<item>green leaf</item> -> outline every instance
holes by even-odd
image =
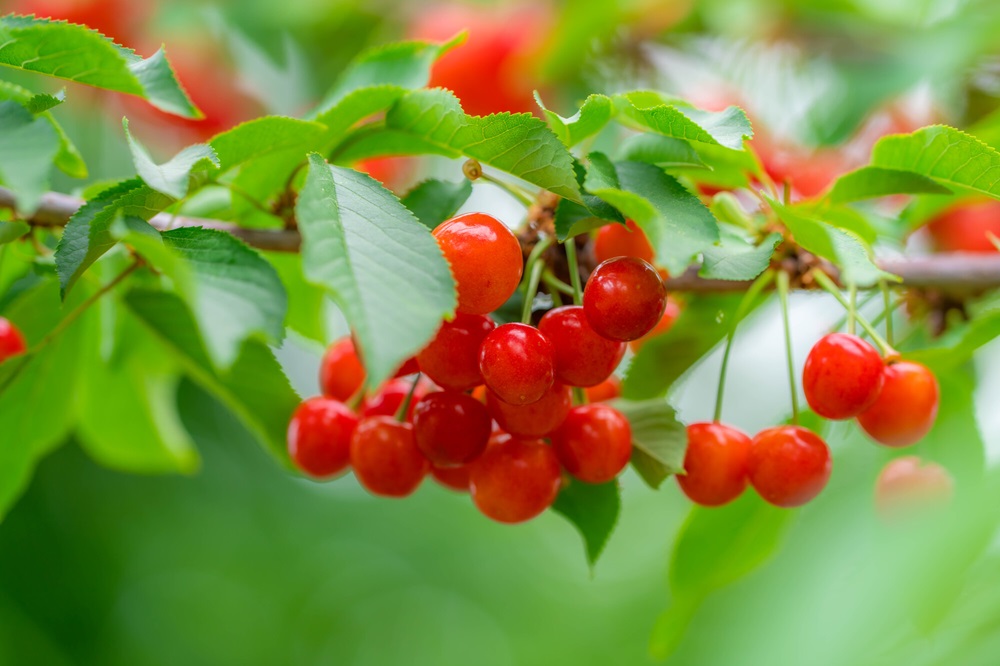
[[[37,118],[15,101],[0,102],[0,181],[13,190],[18,210],[21,214],[30,214],[37,208],[42,195],[49,187],[49,176],[60,146],[59,137],[51,123],[41,118]]]
[[[752,138],[753,134],[749,120],[741,109],[731,106],[720,112],[706,112],[667,99],[657,93],[645,92],[634,92],[616,95],[613,99],[618,112],[639,127],[669,137],[720,146],[734,150],[742,150],[744,140]]]
[[[576,480],[564,484],[552,508],[556,512],[562,515],[574,525],[584,539],[588,563],[592,568],[596,563],[608,540],[617,522],[621,507],[620,490],[616,481],[600,484],[589,484]]]
[[[118,242],[110,232],[111,225],[118,215],[136,217],[147,221],[172,203],[172,199],[146,186],[137,178],[118,183],[90,200],[73,215],[66,226],[55,253],[55,260],[63,294],[66,294],[88,267]]]
[[[744,577],[762,565],[780,546],[795,513],[768,505],[753,492],[745,492],[741,498],[723,507],[710,508],[694,507],[675,541],[669,572],[673,606],[658,623],[651,638],[650,650],[655,658],[665,659],[675,650],[683,633],[676,630],[676,625],[687,625],[706,597],[714,591]]]
[[[600,94],[593,94],[587,97],[579,111],[570,118],[564,118],[546,108],[536,91],[535,99],[545,116],[549,127],[567,148],[571,148],[585,139],[598,133],[607,125],[613,114],[614,109],[611,98]]]
[[[759,245],[755,246],[748,242],[740,235],[724,227],[719,243],[705,250],[703,264],[699,272],[700,277],[727,280],[752,280],[768,268],[775,249],[782,239],[782,235],[778,233],[769,234]]]
[[[350,164],[362,159],[383,155],[437,154],[452,158],[469,157],[562,196],[579,201],[580,195],[573,168],[573,159],[566,148],[541,120],[528,114],[501,113],[485,117],[468,116],[463,112],[458,100],[447,90],[435,89],[409,92],[387,111],[384,124],[363,128],[347,139],[336,155],[337,161]]]
[[[464,179],[456,183],[434,179],[430,179],[421,183],[412,189],[403,197],[402,202],[414,215],[420,222],[432,230],[440,223],[454,216],[461,206],[465,204],[472,192],[472,184],[470,180]]]
[[[192,176],[192,172],[196,167],[209,163],[217,167],[219,166],[219,159],[212,147],[205,144],[196,144],[186,147],[170,160],[162,165],[156,164],[148,152],[130,133],[127,119],[123,119],[123,126],[134,165],[139,176],[147,186],[156,191],[176,199],[182,199],[187,195]]]
[[[618,161],[633,161],[654,164],[666,168],[683,167],[697,169],[706,169],[707,165],[689,141],[648,133],[644,133],[631,136],[624,141],[617,155]]]
[[[923,175],[909,171],[868,166],[846,174],[837,179],[827,196],[832,203],[838,204],[895,194],[951,194],[952,190]]]
[[[0,246],[14,241],[30,232],[31,228],[27,223],[19,221],[5,221],[0,223]]]
[[[683,463],[687,442],[686,426],[677,419],[675,410],[662,398],[642,401],[618,400],[610,402],[611,406],[621,412],[629,421],[632,432],[633,451],[631,461],[633,466],[647,484],[654,489],[658,488],[667,477],[683,470]]]
[[[443,317],[452,316],[456,303],[454,284],[448,265],[433,237],[396,198],[376,181],[351,169],[330,166],[318,155],[312,154],[305,185],[297,198],[296,215],[302,235],[303,264],[307,279],[328,289],[349,322],[363,354],[369,382],[374,386],[391,375],[404,360],[420,350],[436,331]]]
[[[586,233],[606,225],[609,221],[597,216],[585,206],[566,199],[560,199],[557,204],[554,222],[556,231],[557,239],[561,242],[581,234]]]
[[[143,59],[130,50],[122,47],[102,35],[83,26],[62,22],[9,15],[0,19],[0,64],[118,92],[139,96],[163,111],[188,118],[200,118],[201,114],[191,103],[172,72],[162,49],[149,58]]]
[[[969,305],[969,320],[960,324],[952,326],[940,337],[914,351],[905,353],[906,359],[920,362],[937,370],[947,370],[964,364],[970,361],[977,350],[1000,336],[1000,298],[994,295],[986,299]]]
[[[242,421],[263,447],[287,468],[291,468],[286,446],[287,426],[293,412],[301,401],[268,347],[256,339],[249,339],[241,348],[235,362],[225,371],[218,371],[210,360],[190,312],[179,297],[165,292],[133,289],[123,299],[129,310],[160,343],[166,349],[172,353],[192,379],[224,404]]]
[[[329,300],[325,290],[306,281],[303,271],[301,254],[296,253],[272,252],[265,255],[268,260],[275,268],[288,294],[288,304],[285,325],[299,334],[322,345],[326,345],[330,339],[327,330],[327,315],[326,306]]]
[[[78,178],[86,178],[88,174],[86,166],[79,152],[52,114],[47,111],[64,100],[64,95],[61,90],[57,95],[39,94],[33,94],[29,91],[12,83],[0,81],[0,100],[9,100],[17,102],[33,114],[43,119],[50,124],[59,138],[60,143],[59,150],[55,158],[55,166],[71,177]]]
[[[304,161],[305,155],[319,145],[326,132],[326,127],[320,123],[279,116],[267,116],[245,122],[212,138],[209,144],[218,157],[218,165],[221,171],[226,171],[249,162],[254,162],[271,155],[289,150],[299,151],[298,161]]]

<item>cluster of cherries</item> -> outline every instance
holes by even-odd
[[[670,312],[662,275],[648,262],[635,256],[618,255],[600,263],[588,278],[580,305],[561,306],[547,312],[535,326],[523,323],[496,324],[488,315],[502,306],[520,285],[523,270],[522,249],[515,235],[501,222],[486,214],[470,213],[445,221],[433,233],[457,281],[457,316],[443,322],[434,339],[370,398],[359,397],[366,375],[350,337],[339,340],[328,349],[321,367],[322,396],[305,401],[293,416],[288,433],[289,455],[305,473],[324,478],[351,470],[364,487],[375,495],[402,497],[414,492],[428,472],[447,487],[468,491],[478,509],[499,522],[516,523],[535,517],[553,503],[563,482],[563,470],[582,482],[597,484],[614,480],[627,464],[633,450],[630,423],[617,409],[595,400],[615,395],[612,374],[625,354],[627,343],[638,341],[676,317],[676,307]],[[572,387],[586,388],[593,402],[574,406]]]

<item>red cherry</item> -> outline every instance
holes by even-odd
[[[638,353],[645,343],[654,338],[667,334],[670,330],[679,316],[681,311],[680,303],[671,296],[667,296],[664,312],[658,323],[649,332],[638,339],[630,342],[629,346],[634,353]]]
[[[589,404],[572,408],[562,424],[551,436],[552,446],[562,466],[576,478],[587,483],[604,483],[615,479],[629,462],[632,450],[631,428],[627,419],[615,409],[604,404]]]
[[[415,440],[419,449],[432,464],[439,466],[452,466],[465,464],[477,458],[485,448],[491,433],[492,420],[485,406],[470,396],[456,392],[436,392],[425,397],[416,404],[413,419]]]
[[[721,506],[739,497],[747,487],[751,442],[750,436],[735,428],[719,423],[702,422],[689,425],[687,429],[688,442],[684,460],[685,474],[675,476],[681,489],[693,502],[705,506]]]
[[[415,374],[420,371],[419,365],[416,357],[411,357],[405,361],[394,374],[392,378],[399,378]]]
[[[470,494],[478,509],[489,518],[504,523],[519,523],[537,516],[552,504],[556,498],[561,482],[561,475],[559,463],[553,450],[541,440],[512,438],[506,441],[490,446],[472,467],[470,479]]]
[[[832,469],[832,462],[827,445],[820,437],[808,429],[797,426],[778,426],[761,431],[751,442],[749,461],[749,481],[764,500],[776,506],[787,508],[803,505],[818,495],[826,485]]]
[[[503,430],[514,435],[529,437],[541,437],[550,433],[560,425],[572,407],[572,393],[568,386],[556,383],[551,386],[538,401],[524,405],[512,405],[504,401],[491,391],[487,391],[487,406],[489,411]]]
[[[584,387],[595,386],[609,377],[618,365],[625,353],[625,343],[607,339],[595,333],[588,322],[581,306],[564,306],[548,311],[539,322],[539,329],[551,342],[554,354],[556,380],[570,385]]]
[[[665,310],[667,294],[662,280],[654,267],[642,260],[632,257],[620,257],[600,263],[591,275],[584,290],[583,305],[588,322],[597,334],[613,340],[628,341],[638,339],[653,329],[660,320]]]
[[[945,252],[960,252],[993,253],[998,252],[988,234],[1000,236],[1000,201],[982,198],[960,201],[941,212],[928,223],[927,227],[936,248]]]
[[[469,492],[469,488],[471,469],[472,465],[464,465],[456,467],[439,467],[431,465],[430,470],[430,474],[441,486],[460,492]]]
[[[413,386],[414,379],[393,379],[384,383],[375,393],[365,400],[362,412],[363,417],[376,416],[395,416],[399,410]],[[432,385],[422,378],[418,380],[414,393],[413,398],[406,414],[406,420],[412,421],[414,412],[415,404],[432,390]]]
[[[519,242],[507,226],[492,216],[481,213],[468,213],[444,222],[432,231],[450,267],[455,280],[458,297],[457,310],[462,313],[483,315],[498,309],[512,296],[520,281],[523,269],[523,258]]]
[[[874,403],[857,417],[857,421],[869,437],[881,444],[892,447],[904,447],[915,443],[924,437],[934,424],[939,406],[939,388],[936,378],[930,370],[918,363],[902,361],[886,365],[883,372],[884,379],[882,389]]]
[[[399,192],[405,191],[407,184],[413,182],[416,169],[413,156],[387,156],[386,157],[372,158],[361,161],[354,166],[356,170],[367,174],[384,185],[387,189]]]
[[[324,397],[315,397],[301,403],[294,413],[288,427],[287,442],[289,455],[299,469],[314,477],[329,477],[345,471],[350,463],[350,446],[351,438],[358,424],[358,417],[342,402]]]
[[[342,401],[346,401],[360,389],[365,379],[365,370],[357,354],[353,340],[349,336],[341,338],[330,345],[322,359],[320,371],[320,385],[324,395]]]
[[[479,355],[483,340],[496,326],[492,319],[484,315],[471,315],[458,313],[453,321],[443,323],[432,341],[417,356],[420,368],[428,377],[444,388],[459,391],[469,390],[483,383],[479,365]]]
[[[523,405],[539,400],[554,382],[554,360],[552,346],[547,338],[537,328],[521,323],[508,323],[498,327],[488,334],[481,345],[479,360],[480,370],[485,383],[500,399],[513,405]]]
[[[884,519],[893,520],[904,517],[925,515],[928,510],[946,505],[952,499],[954,482],[952,478],[945,468],[933,462],[924,463],[917,456],[907,456],[891,460],[884,468],[876,481],[875,492],[876,509]]]
[[[588,402],[605,402],[622,396],[621,387],[621,381],[618,377],[613,375],[597,386],[586,388],[586,394]]]
[[[390,416],[375,416],[362,419],[351,440],[350,451],[351,464],[360,483],[372,494],[389,497],[404,497],[415,491],[428,471],[429,464],[416,445],[411,424],[397,421]]]
[[[625,225],[612,223],[602,227],[597,231],[593,246],[596,260],[600,263],[616,257],[626,256],[638,258],[649,263],[654,263],[655,252],[643,230],[633,220],[627,220]]]
[[[884,363],[877,350],[858,336],[841,333],[833,333],[823,337],[813,346],[805,362],[802,381],[804,394],[811,408],[820,416],[830,419],[846,419],[856,416],[872,405],[882,388]]]
[[[14,356],[22,354],[27,351],[27,346],[23,336],[18,328],[7,319],[0,317],[0,363]]]

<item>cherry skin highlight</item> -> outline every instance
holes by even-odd
[[[487,391],[487,408],[500,427],[509,434],[527,437],[542,437],[552,432],[562,423],[572,406],[572,392],[568,386],[554,383],[538,401],[524,405],[512,405],[502,400],[491,391]]]
[[[664,312],[659,321],[654,328],[640,338],[629,343],[629,346],[634,353],[638,353],[644,344],[648,341],[666,334],[671,330],[681,311],[680,303],[671,296],[667,296]]]
[[[417,489],[429,469],[429,464],[416,445],[411,424],[397,421],[390,416],[374,416],[361,420],[355,431],[350,443],[350,458],[354,473],[363,487],[373,494],[388,497],[405,497]]]
[[[471,315],[458,313],[453,321],[443,323],[432,341],[417,356],[419,367],[427,376],[443,388],[459,391],[465,391],[482,384],[483,380],[479,365],[479,355],[483,340],[496,326],[492,319],[484,315]]]
[[[337,400],[346,401],[360,389],[365,379],[365,370],[357,354],[353,340],[348,336],[337,340],[329,346],[321,362],[320,375],[320,386],[324,395]]]
[[[656,270],[648,263],[633,257],[619,257],[599,264],[588,280],[583,294],[583,306],[587,320],[598,335],[614,340],[629,341],[638,339],[653,329],[660,320],[665,310],[667,293],[662,280]]]
[[[434,229],[433,234],[451,268],[458,294],[458,311],[463,313],[484,315],[497,309],[505,303],[515,291],[521,279],[523,268],[523,258],[519,242],[508,227],[492,216],[482,213],[468,213],[444,222]]]
[[[719,423],[701,422],[689,425],[687,429],[688,441],[684,462],[685,474],[676,476],[679,486],[688,498],[699,505],[712,507],[727,504],[740,496],[747,487],[751,446],[751,437],[738,429]]]
[[[876,481],[875,490],[875,502],[877,511],[882,518],[890,521],[902,518],[923,516],[929,511],[945,506],[950,502],[954,491],[954,481],[946,469],[934,462],[924,462],[917,456],[905,456],[890,461],[883,469]]]
[[[939,406],[939,388],[936,378],[930,370],[918,363],[902,361],[887,365],[883,372],[884,379],[882,389],[875,401],[867,410],[858,415],[857,421],[868,436],[878,443],[891,447],[904,447],[914,444],[925,436],[934,424]]]
[[[574,407],[557,430],[551,434],[552,446],[560,463],[572,475],[583,482],[595,484],[604,483],[615,479],[628,463],[632,452],[631,426],[627,420],[619,411],[607,405],[598,403]]]
[[[6,318],[0,317],[0,363],[12,357],[25,353],[27,350],[27,344],[20,330]]]
[[[625,343],[608,339],[597,334],[589,325],[582,306],[562,306],[549,311],[540,320],[539,329],[551,342],[554,356],[556,380],[572,386],[587,387],[595,386],[608,378],[617,367],[625,353]]]
[[[800,506],[815,498],[826,485],[833,467],[828,446],[820,437],[808,429],[798,426],[778,426],[761,431],[751,442],[749,461],[749,480],[760,496],[766,501],[778,507],[789,508]]]
[[[511,438],[505,441],[489,446],[472,468],[470,479],[470,494],[476,506],[484,515],[498,522],[512,524],[526,521],[540,514],[555,501],[561,482],[561,473],[559,463],[553,450],[541,440]]]
[[[884,363],[877,350],[858,336],[841,333],[834,333],[825,336],[814,345],[807,357],[803,371],[802,383],[805,396],[812,410],[822,417],[830,419],[847,419],[858,415],[873,404],[882,388]]]
[[[618,257],[625,256],[634,257],[653,264],[655,256],[655,252],[643,230],[633,220],[627,220],[625,225],[613,223],[601,227],[595,235],[593,247],[596,260],[600,263]]]
[[[539,400],[553,384],[555,372],[552,346],[548,338],[536,328],[521,323],[508,323],[498,327],[486,336],[480,349],[479,366],[486,386],[502,400],[513,405],[525,405]]]
[[[426,396],[416,404],[413,417],[414,435],[417,446],[426,458],[435,466],[456,466],[465,464],[477,458],[486,447],[492,428],[492,420],[485,406],[471,396],[456,392],[437,392]]]
[[[287,437],[288,452],[292,460],[301,471],[316,478],[330,477],[344,472],[350,464],[350,442],[358,423],[358,417],[342,402],[330,398],[316,397],[302,402],[294,413],[288,426]]]

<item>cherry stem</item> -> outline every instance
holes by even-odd
[[[554,242],[554,238],[549,237],[539,241],[532,250],[525,264],[525,273],[528,278],[525,284],[524,300],[522,310],[522,323],[529,324],[531,317],[533,301],[543,272],[546,267],[541,258],[544,253]]]
[[[543,274],[542,280],[551,288],[569,296],[574,296],[575,292],[572,286],[562,281],[548,268]]]
[[[718,423],[721,418],[725,384],[730,355],[736,331],[739,324],[748,313],[751,306],[771,282],[774,277],[774,271],[767,270],[753,282],[738,305],[727,336],[727,340],[723,355],[717,391],[713,421]]]
[[[582,288],[579,270],[576,244],[573,237],[563,243],[567,261],[573,292],[574,305],[582,305]]]
[[[470,181],[481,180],[492,184],[502,189],[516,199],[526,207],[531,207],[535,201],[522,189],[512,184],[499,179],[485,172],[482,168],[481,164],[475,159],[469,159],[463,165],[463,173]]]
[[[786,272],[782,271],[777,274],[777,288],[781,305],[783,323],[785,339],[786,353],[792,409],[792,424],[797,425],[799,421],[799,410],[798,397],[796,385],[789,312],[788,301],[789,287],[789,277]]]
[[[422,376],[418,371],[415,375],[409,391],[401,406],[395,415],[395,419],[399,422],[406,422],[406,416],[409,410],[416,389]]]
[[[858,323],[868,334],[879,348],[883,355],[886,359],[897,358],[899,354],[877,331],[867,320],[858,313],[855,313],[855,317]],[[829,277],[823,272],[815,269],[812,273],[815,280],[823,289],[829,293],[846,309],[850,312],[850,305],[838,288]]]
[[[895,307],[891,301],[890,291],[886,280],[880,280],[880,288],[882,292],[885,322],[885,336],[887,342],[891,347],[894,343],[893,318],[893,314]]]
[[[856,312],[865,307],[878,295],[874,293],[868,293],[860,299],[860,303],[856,309]],[[830,332],[835,332],[846,326],[850,315],[846,314],[831,328]],[[871,324],[875,325],[875,320],[872,320]]]
[[[850,335],[856,335],[857,305],[857,290],[855,284],[851,283],[849,286],[849,307],[847,323],[847,330]]]
[[[572,387],[573,404],[577,406],[584,405],[588,404],[588,402],[585,389],[581,387]]]

